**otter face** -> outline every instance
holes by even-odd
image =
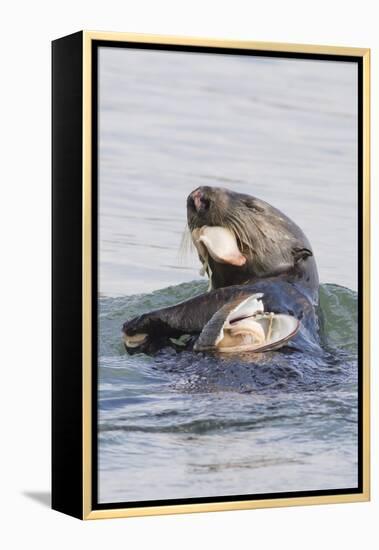
[[[234,235],[239,250],[247,261],[241,265],[231,265],[218,262],[213,256],[208,259],[210,269],[212,288],[241,284],[256,278],[262,278],[288,274],[292,278],[301,279],[304,284],[313,289],[318,289],[318,279],[317,270],[310,244],[301,229],[280,211],[266,202],[249,195],[235,192],[223,188],[203,186],[194,190],[187,198],[187,218],[189,230],[193,236],[201,227],[222,227],[229,230]],[[200,256],[201,262],[205,260]]]

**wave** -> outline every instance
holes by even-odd
[[[100,297],[99,311],[100,345],[99,349],[100,355],[117,355],[125,353],[121,340],[121,326],[126,319],[154,309],[165,307],[207,291],[207,284],[203,281],[188,282],[155,291],[151,293],[119,297]],[[324,337],[328,347],[354,352],[357,350],[358,336],[358,296],[356,292],[345,287],[333,284],[321,284],[320,289],[320,316],[322,320]]]

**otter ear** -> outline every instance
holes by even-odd
[[[297,263],[301,260],[305,260],[309,257],[313,255],[312,251],[307,248],[294,248],[293,247],[292,252],[294,258],[294,262]]]
[[[264,210],[258,203],[258,202],[255,198],[251,197],[245,197],[242,202],[250,209],[255,212],[263,212]]]

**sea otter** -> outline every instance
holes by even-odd
[[[210,279],[210,291],[170,307],[146,313],[125,322],[123,328],[125,346],[128,352],[153,352],[184,335],[188,335],[194,351],[230,353],[237,352],[261,352],[287,346],[303,349],[319,345],[319,324],[317,314],[319,278],[311,245],[301,229],[278,209],[255,197],[221,188],[205,186],[194,190],[187,198],[187,217],[188,227],[204,268]]]

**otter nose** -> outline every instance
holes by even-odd
[[[197,212],[204,211],[209,209],[210,202],[205,195],[203,191],[202,191],[201,188],[197,189],[191,193],[190,197]]]

